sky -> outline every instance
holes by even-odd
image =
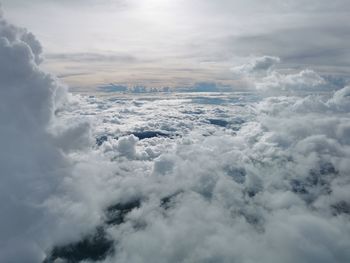
[[[216,1],[204,0],[83,0],[2,0],[3,8],[9,21],[29,29],[34,33],[43,46],[45,57],[45,68],[56,74],[70,86],[84,88],[90,88],[111,84],[133,86],[162,87],[177,87],[192,86],[199,82],[215,83],[238,88],[240,82],[230,69],[252,58],[266,55],[280,57],[279,69],[288,69],[309,68],[326,75],[348,76],[350,72],[350,52],[348,46],[350,39],[350,6],[348,0],[312,0],[308,1],[298,0],[270,0],[266,1],[250,0],[220,0]]]

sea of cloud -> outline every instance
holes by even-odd
[[[40,69],[41,46],[32,34],[23,29],[8,24],[4,18],[0,18],[0,191],[0,262],[166,262],[350,262],[350,87],[337,87],[312,70],[305,69],[298,72],[282,73],[273,68],[280,58],[268,56],[253,59],[245,65],[232,69],[233,73],[242,75],[257,91],[237,93],[158,93],[144,94],[110,93],[72,96],[57,79]]]

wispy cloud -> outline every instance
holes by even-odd
[[[146,81],[149,74],[156,75],[158,69],[190,68],[194,72],[202,71],[203,76],[211,65],[217,73],[211,76],[209,81],[215,81],[227,77],[227,70],[233,66],[241,64],[240,58],[247,56],[261,56],[267,54],[280,57],[284,62],[279,67],[287,67],[301,65],[319,70],[326,74],[333,74],[337,71],[349,75],[349,54],[347,46],[349,33],[349,5],[347,0],[335,0],[330,5],[328,1],[283,1],[271,0],[262,2],[257,0],[241,1],[237,0],[203,1],[194,0],[186,1],[157,1],[153,0],[137,1],[99,1],[95,0],[83,1],[35,1],[28,5],[26,1],[4,0],[4,6],[10,19],[31,28],[38,36],[45,47],[47,54],[52,54],[49,63],[55,64],[60,57],[68,68],[70,62],[87,61],[91,64],[95,63],[101,81],[112,66],[118,71],[133,72],[136,77]],[[153,70],[140,64],[145,70],[135,70],[134,65],[130,64],[133,60],[142,61],[153,61]],[[128,82],[128,78],[119,75],[117,79],[107,79],[106,83],[115,81]],[[168,85],[173,85],[174,78],[168,78],[164,73],[164,82],[168,81]],[[58,66],[51,66],[59,74],[67,74]],[[124,68],[118,65],[119,60],[125,62]],[[194,74],[192,83],[200,81]],[[82,79],[81,84],[86,86],[86,81]],[[73,83],[78,83],[80,79],[76,78]],[[100,62],[108,64],[103,68]],[[38,16],[39,13],[46,16]]]
[[[137,59],[131,55],[121,54],[117,54],[113,53],[109,54],[99,53],[52,53],[44,55],[47,60],[67,61],[78,62],[86,63],[85,62],[98,62],[102,63],[109,62],[115,62],[126,63],[137,62]]]

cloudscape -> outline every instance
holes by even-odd
[[[350,63],[350,3],[345,0],[324,1],[192,0],[108,0],[104,1],[92,0],[1,0],[0,23],[0,263],[76,263],[83,262],[130,263],[155,262],[184,263],[201,262],[274,263],[350,262]]]

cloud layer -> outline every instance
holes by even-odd
[[[332,262],[347,262],[350,257],[347,247],[349,241],[349,169],[347,163],[350,156],[348,134],[348,86],[332,94],[301,96],[277,96],[260,99],[255,93],[247,94],[205,95],[184,93],[167,95],[149,94],[135,96],[125,95],[87,98],[86,104],[79,110],[80,114],[88,115],[97,122],[95,136],[104,140],[97,149],[113,160],[115,172],[114,196],[110,204],[124,204],[132,207],[126,214],[123,220],[114,225],[105,225],[106,230],[115,241],[115,253],[106,258],[106,262],[170,262],[231,262],[235,260],[242,262],[296,262]],[[313,89],[313,82],[302,87]],[[130,205],[137,200],[137,205]]]
[[[286,1],[269,0],[262,3],[258,0],[222,0],[218,1],[178,0],[159,1],[155,0],[130,0],[48,1],[2,0],[11,20],[21,25],[28,26],[37,34],[44,46],[48,59],[44,65],[71,85],[91,88],[112,83],[123,85],[143,85],[149,87],[167,87],[190,86],[197,82],[221,82],[234,88],[237,84],[230,74],[228,69],[232,64],[237,65],[241,64],[241,60],[249,56],[262,56],[266,54],[279,57],[284,62],[276,66],[292,68],[304,67],[316,70],[323,75],[335,75],[348,79],[350,54],[348,48],[349,36],[349,5],[347,0],[339,0],[331,2],[324,0],[310,1],[306,2],[302,0]]]

